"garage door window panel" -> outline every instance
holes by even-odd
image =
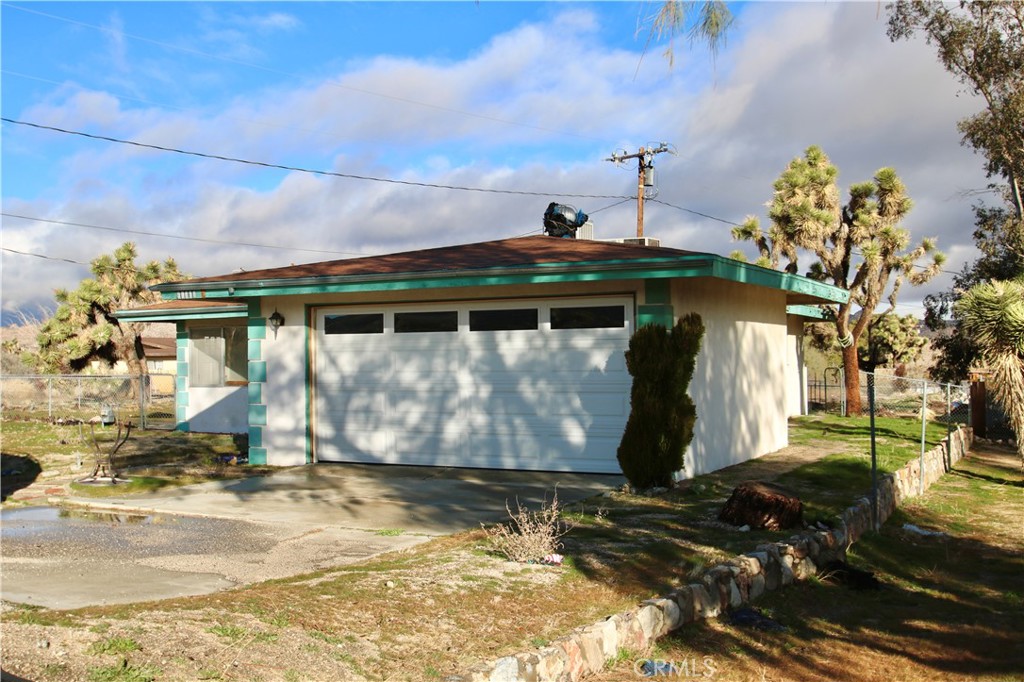
[[[515,309],[469,310],[470,331],[475,332],[525,330],[538,330],[539,312],[536,308]]]
[[[574,307],[552,307],[551,312],[551,328],[555,330],[570,329],[621,328],[625,326],[625,306],[576,306]]]
[[[395,312],[395,332],[399,334],[408,333],[458,332],[458,311],[427,311],[425,312]]]
[[[368,314],[357,314],[329,315],[325,316],[324,331],[325,335],[350,335],[383,334],[384,330],[384,315],[380,313],[370,313]]]

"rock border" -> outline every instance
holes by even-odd
[[[624,648],[641,652],[659,638],[688,623],[712,617],[756,599],[766,591],[778,589],[817,574],[818,567],[831,560],[844,558],[848,548],[871,528],[871,499],[863,496],[840,515],[834,528],[827,531],[806,531],[785,541],[759,544],[755,551],[737,556],[706,571],[699,580],[661,597],[644,601],[637,608],[576,629],[548,646],[532,651],[507,656],[477,666],[463,674],[446,677],[446,682],[577,682],[588,675],[599,671]],[[947,472],[967,453],[974,439],[971,427],[957,427],[948,440],[924,454],[923,460],[916,458],[894,473],[879,477],[878,510],[879,524],[883,524],[901,503],[927,489]]]

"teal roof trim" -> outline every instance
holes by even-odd
[[[225,298],[241,296],[264,296],[416,290],[451,287],[539,284],[634,279],[716,277],[732,281],[777,289],[814,298],[824,302],[845,303],[850,295],[846,290],[797,275],[767,269],[711,254],[693,254],[658,258],[562,263],[543,263],[520,266],[468,270],[333,276],[316,276],[287,279],[249,280],[243,279],[212,282],[181,282],[154,286],[166,299]]]

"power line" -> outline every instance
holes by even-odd
[[[0,247],[0,250],[18,255],[29,256],[46,260],[62,262],[79,265],[91,265],[88,263],[65,258],[53,257],[41,254],[20,251],[6,247]]]
[[[334,255],[346,255],[363,256],[368,255],[363,253],[316,249],[299,247],[290,247],[259,243],[243,242],[184,236],[165,233],[121,228],[42,218],[5,212],[0,212],[1,216],[32,221],[107,231],[190,241],[235,246],[245,246],[290,251],[298,251]]]
[[[740,226],[741,224],[733,221],[718,217],[680,206],[655,198],[650,198],[648,201],[668,206],[679,210],[726,224],[734,226]]]
[[[105,32],[117,36],[129,38],[168,49],[259,70],[277,75],[300,80],[305,80],[309,76],[264,66],[245,61],[204,52],[193,48],[184,47],[98,25],[83,22],[36,10],[5,3],[5,7]],[[595,138],[568,131],[549,128],[453,108],[343,84],[327,78],[323,83],[333,87],[357,93],[460,115],[501,124],[594,141],[603,141]]]
[[[319,170],[244,159],[181,149],[88,133],[4,117],[0,117],[4,122],[81,137],[137,147],[215,160],[225,161],[253,166],[325,176],[418,187],[497,194],[527,196],[581,198],[620,199],[627,198],[622,195],[590,194],[573,194],[496,189],[420,182]]]

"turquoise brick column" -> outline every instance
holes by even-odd
[[[670,287],[671,279],[646,279],[645,284],[645,304],[638,305],[636,328],[639,328],[648,324],[658,324],[670,329],[674,323],[674,311],[671,302],[671,292]]]
[[[176,365],[175,388],[175,412],[176,430],[189,432],[188,412],[189,398],[188,387],[189,365],[189,332],[185,322],[179,320],[176,324]]]
[[[267,450],[264,444],[264,431],[267,424],[267,407],[265,399],[265,387],[267,375],[266,362],[263,358],[263,345],[266,339],[266,319],[261,316],[261,306],[259,300],[251,300],[249,304],[248,331],[248,423],[249,449],[249,463],[262,465],[267,463]]]

